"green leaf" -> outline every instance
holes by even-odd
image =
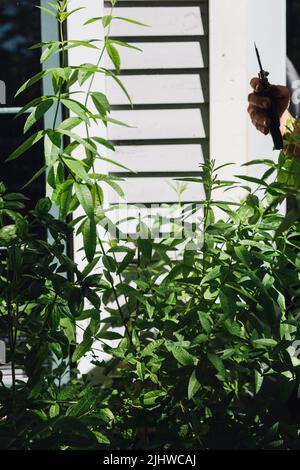
[[[118,73],[120,72],[121,62],[120,56],[117,50],[110,42],[111,41],[107,41],[106,44],[106,49],[109,56],[112,62],[116,69],[117,74]]]
[[[57,160],[59,156],[59,154],[61,150],[61,145],[62,141],[61,134],[55,131],[53,131],[49,129],[48,131],[47,129],[44,139],[44,148],[46,165],[50,168],[52,167]]]
[[[37,5],[34,6],[37,8],[38,8],[43,11],[49,14],[55,18],[57,18],[57,14],[53,11],[45,7]]]
[[[113,145],[110,142],[103,138],[99,137],[91,137],[91,139],[97,143],[102,145],[107,148],[113,151],[115,151],[115,149]]]
[[[118,17],[120,16],[114,17],[110,15],[106,15],[108,16],[99,17],[95,17],[90,19],[83,24],[86,25],[99,21],[102,21],[103,27],[105,28],[110,25],[111,21],[114,20],[119,20],[141,26],[148,27],[150,26],[138,21],[124,17]]]
[[[94,207],[93,200],[91,192],[89,188],[86,184],[76,183],[74,185],[76,195],[87,216],[92,219],[94,218]]]
[[[225,380],[226,374],[225,368],[223,362],[220,358],[220,357],[213,353],[207,353],[207,357],[208,359],[214,367],[217,370],[218,374],[222,380]]]
[[[109,445],[110,443],[110,441],[108,437],[107,437],[99,431],[93,431],[94,434],[98,442],[101,444]]]
[[[100,119],[105,122],[110,123],[121,126],[129,128],[134,128],[134,127],[127,124],[122,121],[111,118],[105,116],[99,115],[101,116],[96,116]]]
[[[116,44],[120,46],[136,50],[140,52],[142,52],[142,50],[141,49],[126,42],[114,39],[110,39],[109,41],[111,47],[113,45],[111,44]]]
[[[114,258],[110,256],[104,255],[102,259],[103,264],[106,269],[110,272],[115,272],[117,268],[116,262]]]
[[[217,266],[213,268],[204,276],[204,277],[202,280],[201,285],[212,281],[220,278],[221,266]]]
[[[151,390],[153,391],[146,392],[143,398],[144,405],[149,406],[155,405],[158,399],[166,396],[166,392],[159,390]]]
[[[30,178],[30,180],[21,188],[24,189],[29,186],[30,186],[30,184],[36,180],[42,175],[44,174],[47,169],[47,167],[48,166],[44,165]]]
[[[74,100],[63,98],[62,98],[60,102],[72,112],[81,118],[84,122],[88,123],[89,122],[89,118],[88,116],[89,112],[85,106],[78,102]]]
[[[62,158],[67,167],[78,177],[84,181],[90,183],[90,180],[83,163],[77,160],[70,158],[62,157],[64,158]]]
[[[60,407],[58,403],[54,403],[56,404],[51,405],[49,412],[49,414],[50,418],[54,418],[58,416],[60,412]]]
[[[258,347],[271,347],[271,348],[276,346],[277,345],[277,341],[271,338],[261,338],[253,341],[254,345]]]
[[[78,417],[83,415],[90,410],[90,409],[94,404],[96,401],[95,393],[92,389],[87,389],[84,394],[82,398],[75,404],[68,408],[67,413],[66,411],[66,416]]]
[[[296,222],[299,220],[300,212],[300,206],[295,209],[289,210],[278,228],[275,233],[274,239],[276,239],[280,236],[286,231]]]
[[[18,90],[15,95],[15,97],[16,97],[23,92],[29,88],[40,80],[45,77],[50,73],[51,73],[53,69],[47,69],[49,70],[44,70],[38,73],[24,83]]]
[[[123,338],[123,336],[119,333],[111,331],[100,331],[97,335],[97,339],[117,340],[119,340]]]
[[[102,408],[97,412],[99,419],[100,419],[105,423],[109,424],[113,422],[114,418],[114,414],[112,412],[109,408]]]
[[[263,383],[264,377],[261,373],[256,370],[254,371],[255,387],[255,393],[258,394],[261,388]]]
[[[203,184],[204,182],[205,181],[201,178],[189,177],[183,177],[179,178],[174,178],[175,181],[193,182],[199,183]]]
[[[59,50],[59,43],[55,42],[46,48],[42,55],[41,54],[40,63],[42,64],[45,62],[53,55]]]
[[[101,114],[106,115],[107,112],[110,112],[110,105],[107,98],[103,93],[99,92],[92,92],[91,95],[93,102],[96,108],[100,115]]]
[[[70,40],[70,38],[67,42],[67,45],[65,49],[69,49],[78,47],[82,46],[83,47],[94,49],[99,49],[99,48],[91,43],[96,42],[102,41],[99,39],[94,39],[82,41],[80,40]]]
[[[194,370],[190,377],[188,385],[188,399],[191,400],[200,388],[200,384],[197,379],[196,375],[196,371]]]
[[[44,130],[36,132],[32,135],[21,145],[13,152],[10,155],[6,160],[7,161],[15,160],[23,154],[42,139],[45,134]]]
[[[93,343],[93,339],[88,337],[85,337],[83,341],[78,345],[77,346],[72,356],[72,361],[75,362],[77,361],[87,353],[91,348]]]
[[[87,218],[83,226],[83,234],[84,248],[87,259],[89,263],[92,263],[95,255],[97,242],[97,234],[96,225],[94,219],[90,218]]]
[[[267,187],[267,184],[261,179],[260,179],[253,177],[241,175],[233,175],[236,177],[245,181],[255,183],[261,186]]]
[[[71,117],[66,119],[58,126],[58,130],[71,130],[81,124],[82,121],[81,118],[77,117]]]
[[[92,24],[92,23],[102,20],[103,17],[95,17],[91,18],[84,23],[84,25]]]
[[[153,356],[154,351],[164,344],[164,340],[162,339],[158,340],[154,340],[149,343],[141,352],[141,357],[152,356]]]
[[[133,260],[135,255],[135,253],[134,251],[132,252],[127,253],[123,260],[118,264],[117,274],[121,274],[128,266]]]
[[[114,72],[103,68],[99,70],[102,71],[107,75],[113,78],[113,79],[118,85],[121,89],[127,98],[130,104],[133,105],[132,100],[125,87],[121,81],[115,74]]]
[[[121,198],[124,198],[125,195],[123,189],[114,181],[113,177],[112,177],[108,175],[97,174],[93,176],[99,181],[101,181],[101,180],[108,184]]]
[[[194,356],[190,354],[187,350],[180,346],[172,346],[171,351],[174,357],[181,365],[186,366],[197,365],[198,361],[198,359]]]
[[[26,111],[31,111],[31,109],[35,107],[42,102],[48,99],[48,97],[42,96],[37,98],[36,98],[31,101],[25,105],[16,113],[15,118],[17,118],[26,113],[28,112]]]
[[[262,165],[263,164],[269,166],[275,166],[275,161],[267,159],[256,159],[245,163],[242,165],[240,166],[260,165]]]
[[[116,166],[125,170],[128,172],[135,174],[137,174],[139,173],[133,170],[128,167],[125,166],[114,160],[101,156],[99,156],[99,158],[100,160]]]
[[[29,199],[29,198],[25,196],[21,193],[9,193],[4,195],[4,200],[11,201],[20,201],[18,200],[28,201]]]
[[[100,257],[98,256],[94,259],[83,269],[82,274],[83,278],[84,278],[90,274],[96,266],[99,261]]]
[[[85,7],[79,7],[77,8],[67,12],[64,12],[64,14],[63,19],[66,20],[70,16],[81,10],[85,9]]]
[[[149,25],[142,23],[133,19],[131,19],[124,17],[114,17],[114,19],[120,20],[126,22],[132,23],[132,24],[141,26],[145,27],[149,27]]]
[[[87,139],[82,138],[76,134],[65,129],[57,129],[57,131],[64,135],[68,136],[68,137],[84,147],[86,149],[93,153],[95,153],[95,148],[92,144],[87,141]]]
[[[15,240],[17,236],[16,225],[6,225],[0,229],[0,245],[2,244],[6,245]]]

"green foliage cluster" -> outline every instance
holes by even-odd
[[[28,216],[23,215],[24,195],[7,193],[4,185],[0,186],[0,243],[3,248],[0,269],[0,335],[8,339],[8,361],[11,367],[12,385],[7,385],[0,376],[0,447],[4,449],[105,449],[169,448],[210,449],[299,448],[300,417],[298,401],[299,363],[292,344],[299,339],[299,245],[300,225],[295,214],[282,215],[280,204],[289,196],[297,197],[297,186],[291,184],[294,166],[283,153],[277,163],[270,160],[252,161],[249,165],[265,165],[265,172],[261,179],[241,175],[232,181],[222,180],[218,175],[222,169],[212,161],[202,164],[202,177],[184,179],[193,184],[204,185],[206,197],[201,203],[203,219],[197,230],[202,233],[202,244],[191,250],[189,237],[154,239],[142,220],[136,220],[137,232],[149,233],[147,237],[128,237],[127,242],[100,237],[98,231],[108,219],[103,207],[103,185],[107,184],[122,195],[116,178],[95,172],[96,159],[104,160],[103,149],[113,149],[112,144],[101,137],[89,135],[91,121],[123,125],[111,119],[109,103],[104,93],[92,91],[94,75],[99,73],[111,76],[128,96],[117,74],[121,63],[118,48],[133,46],[109,39],[111,21],[136,21],[114,16],[113,5],[110,15],[88,21],[101,21],[106,33],[97,64],[83,64],[76,67],[64,65],[66,51],[72,47],[98,48],[97,41],[69,40],[64,39],[64,23],[72,12],[66,0],[49,3],[48,13],[58,19],[61,40],[35,45],[44,49],[40,61],[45,62],[54,54],[61,53],[63,66],[44,70],[24,84],[19,93],[46,76],[52,76],[53,95],[38,98],[24,107],[20,115],[33,106],[25,125],[25,133],[51,108],[55,109],[54,127],[33,133],[8,159],[18,158],[40,140],[44,140],[45,164],[28,184],[47,170],[47,181],[52,190],[51,198],[42,199]],[[66,239],[75,234],[82,234],[86,265],[82,272],[66,252]],[[246,194],[241,202],[218,200],[214,191],[242,187]],[[97,381],[78,373],[77,364],[88,353],[99,377]],[[83,85],[89,85],[84,104],[68,91],[73,84]],[[101,66],[105,49],[114,64],[115,73]],[[56,123],[60,105],[73,114],[61,123]],[[16,369],[21,367],[26,371],[27,381],[16,380]],[[86,127],[86,137],[78,136],[74,129],[82,123]],[[108,356],[106,361],[99,359],[99,343]],[[187,213],[183,211],[174,224],[181,226]],[[59,208],[58,219],[51,214],[53,204]],[[79,206],[84,216],[70,218]],[[37,235],[42,229],[49,234],[48,241]],[[82,339],[78,341],[78,330],[82,330]]]

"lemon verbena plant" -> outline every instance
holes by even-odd
[[[0,332],[7,345],[7,366],[11,371],[11,384],[0,374],[0,447],[7,449],[132,449],[167,448],[210,449],[299,448],[300,422],[298,392],[300,376],[297,343],[299,339],[299,223],[297,209],[285,216],[281,208],[287,197],[297,202],[299,188],[295,182],[295,162],[286,151],[281,153],[278,164],[271,160],[254,160],[247,165],[264,165],[261,178],[242,175],[229,181],[221,178],[222,167],[212,160],[201,165],[199,178],[186,178],[183,184],[194,184],[205,189],[205,198],[195,207],[181,204],[171,222],[180,236],[155,236],[141,215],[136,218],[135,232],[122,239],[121,224],[113,224],[103,203],[103,185],[109,185],[122,195],[118,178],[97,172],[98,161],[106,161],[106,150],[114,150],[113,144],[91,129],[91,124],[126,125],[112,119],[110,104],[103,90],[94,90],[94,76],[102,74],[115,81],[130,100],[119,75],[121,63],[119,51],[123,47],[135,47],[110,38],[110,27],[113,21],[128,21],[143,27],[137,20],[119,17],[115,0],[108,15],[87,21],[99,23],[99,40],[70,39],[65,36],[65,22],[81,8],[73,7],[71,0],[52,0],[44,10],[58,21],[60,40],[34,45],[42,49],[41,62],[45,64],[56,53],[62,58],[60,67],[46,68],[21,86],[19,94],[47,76],[52,78],[53,94],[34,99],[19,112],[20,116],[32,108],[24,126],[25,140],[7,159],[26,158],[30,165],[30,149],[41,140],[44,144],[43,164],[27,185],[45,173],[50,191],[29,214],[24,213],[26,199],[21,193],[10,193],[0,184]],[[70,48],[93,48],[99,55],[95,64],[68,65],[67,54]],[[74,235],[82,235],[84,268],[80,269],[66,249],[66,241]],[[88,354],[96,374],[81,375],[75,366]],[[243,200],[226,199],[227,191],[242,186]],[[53,109],[53,122],[49,129],[41,125],[44,114]],[[182,228],[191,214],[197,215],[186,233]],[[112,69],[103,65],[105,55],[111,59]],[[18,368],[24,370],[26,378],[18,381]],[[102,233],[114,228],[114,239]],[[58,207],[58,216],[53,215],[52,206]],[[59,122],[60,109],[66,117]],[[72,92],[74,84],[81,93]],[[106,32],[101,42],[101,28]],[[225,196],[220,201],[220,188]],[[196,242],[189,236],[196,233]]]

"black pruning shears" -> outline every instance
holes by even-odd
[[[279,116],[276,102],[269,90],[270,84],[268,79],[269,73],[263,69],[261,61],[259,52],[255,43],[255,49],[259,65],[260,71],[258,76],[263,89],[259,94],[261,96],[265,96],[269,98],[271,102],[271,105],[269,109],[269,115],[271,122],[270,130],[274,144],[274,150],[281,150],[283,147],[283,140],[282,135],[280,129],[280,120]]]

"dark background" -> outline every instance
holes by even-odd
[[[5,81],[7,94],[6,105],[1,105],[2,111],[0,118],[0,177],[10,192],[20,191],[22,187],[43,165],[43,153],[42,142],[36,145],[28,152],[14,161],[5,164],[5,160],[11,152],[21,144],[30,134],[23,136],[23,126],[28,114],[21,118],[16,119],[14,114],[4,112],[4,108],[16,107],[21,106],[42,94],[41,82],[14,100],[14,96],[19,87],[29,78],[41,70],[40,60],[40,49],[30,50],[29,47],[36,43],[41,42],[41,31],[40,10],[34,6],[39,4],[38,0],[0,0],[0,80]],[[45,179],[41,177],[23,192],[33,200],[27,204],[27,210],[31,209],[39,198],[45,195]]]

